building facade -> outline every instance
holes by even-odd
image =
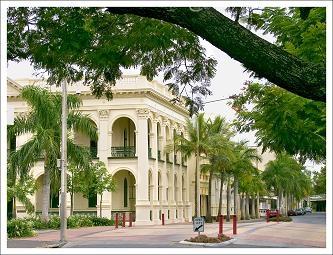
[[[187,110],[184,105],[174,104],[170,101],[173,97],[167,87],[155,81],[150,82],[144,77],[136,75],[127,75],[117,82],[113,90],[113,99],[109,101],[104,98],[97,99],[91,93],[89,88],[80,83],[68,86],[68,94],[78,94],[82,100],[81,112],[88,115],[97,128],[98,132],[98,140],[94,141],[82,133],[71,131],[70,134],[77,144],[89,147],[94,160],[99,160],[104,162],[116,183],[116,192],[104,192],[102,198],[102,216],[110,218],[115,213],[132,213],[135,217],[135,224],[161,224],[161,214],[164,214],[166,223],[189,222],[194,214],[195,174],[195,161],[193,157],[187,160],[178,152],[165,153],[165,146],[173,141],[175,134],[186,136],[186,120],[189,116]],[[22,87],[28,85],[36,85],[53,92],[60,91],[60,87],[50,86],[41,80],[29,79],[15,81],[7,78],[7,103],[9,115],[15,116],[28,111],[28,105],[19,97]],[[81,194],[74,194],[74,213],[95,214],[100,211],[99,195],[89,194],[88,199]],[[44,163],[40,159],[30,171],[39,185],[36,193],[30,199],[34,205],[37,214],[41,212],[42,204],[42,184],[44,168]],[[202,174],[200,180],[200,193],[201,215],[206,215],[208,204],[208,174]],[[219,179],[215,178],[212,184],[212,215],[217,216],[221,184]],[[17,149],[29,140],[30,134],[24,134],[8,142],[8,150]],[[59,196],[53,194],[50,198],[50,212],[57,214],[59,210]],[[222,214],[227,214],[227,187],[223,184],[222,201]],[[26,215],[24,206],[18,201],[16,206],[18,218]],[[70,211],[70,197],[68,193],[67,198],[68,216]],[[268,201],[264,200],[260,206],[268,208]],[[230,209],[233,215],[233,199],[231,199]],[[263,168],[267,161],[262,163],[258,167]],[[233,197],[233,189],[231,189],[231,198]]]

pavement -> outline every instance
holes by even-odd
[[[231,222],[223,224],[224,234],[237,239],[236,241],[224,247],[226,248],[269,248],[273,247],[282,248],[324,248],[326,245],[326,213],[314,213],[301,216],[293,216],[293,222],[271,222],[267,223],[262,220],[256,220],[239,222],[236,236],[232,234],[232,226]],[[159,225],[149,226],[120,227],[116,230],[114,226],[100,227],[92,227],[67,230],[68,242],[61,248],[168,248],[194,248],[193,246],[179,243],[181,241],[197,235],[193,231],[191,222],[190,223],[169,224],[164,226]],[[50,230],[46,231],[39,231],[37,236],[28,238],[13,239],[9,239],[7,243],[8,248],[32,248],[39,247],[41,248],[57,246],[60,234],[58,230]],[[206,223],[204,234],[208,236],[217,236],[218,230],[218,223]],[[196,246],[196,248],[209,248]]]

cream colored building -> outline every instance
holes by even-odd
[[[80,133],[71,133],[77,144],[89,147],[93,156],[97,159],[104,162],[118,185],[115,192],[104,192],[102,203],[102,215],[108,217],[117,212],[135,213],[135,224],[160,224],[162,212],[165,216],[166,223],[186,222],[191,220],[194,213],[195,175],[195,162],[193,158],[185,161],[180,152],[176,153],[166,153],[164,149],[166,144],[171,142],[175,133],[186,136],[185,121],[188,116],[188,110],[182,105],[176,105],[169,101],[173,98],[167,87],[155,81],[150,82],[144,77],[136,75],[127,75],[117,82],[113,90],[114,98],[109,101],[103,98],[97,99],[91,94],[90,89],[80,82],[68,87],[69,93],[78,94],[81,98],[83,103],[80,109],[84,114],[88,114],[98,129],[98,141],[91,141],[90,138]],[[16,114],[28,112],[28,105],[18,96],[23,86],[34,84],[52,91],[60,91],[60,87],[50,86],[40,80],[12,80],[7,78],[7,89],[8,111]],[[99,196],[92,194],[88,199],[79,194],[74,195],[74,213],[89,213],[96,214],[99,210]],[[208,190],[208,175],[201,175],[200,191],[201,195],[201,215],[206,215]],[[212,185],[212,216],[217,215],[219,200],[220,180],[214,179]],[[33,176],[41,186],[44,168],[44,162],[39,160],[31,170]],[[26,142],[31,137],[27,134],[19,136],[15,140],[8,143],[8,149],[18,148]],[[42,191],[41,187],[30,199],[35,206],[36,214],[41,212]],[[58,197],[50,197],[50,213],[58,213],[59,209]],[[226,214],[226,188],[224,184],[223,194],[222,214]],[[18,201],[17,206],[18,216],[25,216],[25,209]],[[68,216],[70,208],[70,197],[68,194],[67,199]],[[233,199],[231,199],[231,214],[233,214]]]

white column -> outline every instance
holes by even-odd
[[[109,111],[107,110],[100,110],[99,112],[98,143],[98,152],[97,156],[99,157],[99,161],[101,161],[105,163],[107,170],[108,168],[108,157],[111,156],[111,148],[112,130],[111,133],[108,129],[109,115]],[[111,208],[112,210],[111,201],[111,192],[105,191],[104,193],[103,191],[102,202],[102,217],[104,217],[111,218]],[[97,195],[97,214],[99,217],[100,207],[100,197],[101,196]],[[111,140],[110,138],[111,135]]]
[[[149,168],[148,155],[148,124],[147,122],[149,110],[147,109],[137,109],[138,116],[137,127],[137,151],[138,163],[137,170],[138,168],[137,175],[137,185],[136,208],[136,220],[135,224],[138,225],[146,224],[150,224],[150,204],[148,198],[148,172]]]
[[[153,221],[155,224],[159,224],[160,220],[159,218],[159,214],[160,206],[158,198],[158,188],[159,190],[158,183],[158,168],[157,149],[157,138],[158,140],[157,133],[157,121],[153,119],[152,123],[152,127],[150,139],[152,151],[152,157],[155,158],[155,162],[154,167],[152,174],[154,186],[153,191]]]

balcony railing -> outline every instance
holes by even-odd
[[[135,157],[135,152],[136,150],[135,146],[130,146],[126,147],[120,146],[122,147],[111,147],[111,157],[114,158],[131,158]]]

